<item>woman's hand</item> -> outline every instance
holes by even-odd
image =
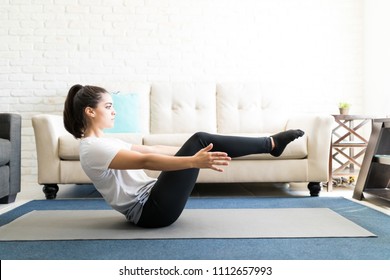
[[[213,148],[213,144],[211,143],[206,147],[198,151],[193,157],[195,166],[193,167],[198,168],[208,168],[219,172],[223,172],[223,169],[218,166],[225,166],[229,165],[229,161],[232,159],[224,152],[211,152],[212,148]]]

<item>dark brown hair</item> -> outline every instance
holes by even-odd
[[[64,125],[67,131],[72,134],[75,138],[79,138],[83,137],[87,124],[84,113],[85,108],[89,107],[96,108],[102,97],[102,94],[108,92],[103,88],[95,86],[84,86],[77,84],[72,86],[69,91],[65,101],[63,115]]]

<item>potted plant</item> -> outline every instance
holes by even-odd
[[[340,102],[339,104],[339,108],[340,114],[345,115],[346,115],[350,112],[349,111],[351,104],[346,102]]]

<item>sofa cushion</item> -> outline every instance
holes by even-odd
[[[238,158],[235,160],[262,160],[295,159],[302,159],[308,157],[307,142],[308,140],[305,134],[304,136],[290,143],[286,148],[283,153],[280,157],[274,157],[269,154],[264,154],[250,155]],[[181,147],[185,142],[192,134],[152,134],[150,135],[144,135],[144,144],[153,146],[154,145],[163,145]],[[238,136],[259,137],[268,136],[271,134],[229,134],[232,135]]]
[[[0,139],[0,166],[2,166],[6,164],[10,161],[11,151],[11,143],[9,140],[5,139]]]
[[[148,146],[159,145],[172,146],[177,147],[181,147],[188,138],[192,136],[192,133],[170,133],[172,134],[166,133],[168,134],[155,134],[145,135],[143,141],[144,145],[150,145]]]
[[[285,130],[288,118],[281,109],[279,111],[275,101],[272,97],[264,96],[262,93],[260,83],[225,83],[217,85],[217,121],[218,133],[249,133],[276,132]]]
[[[10,183],[9,166],[7,165],[3,166],[0,166],[0,198],[9,195],[9,191],[10,191],[9,187]]]
[[[76,139],[71,135],[64,135],[59,137],[59,147],[58,151],[60,159],[65,160],[79,160],[79,146],[80,140]],[[107,133],[104,137],[113,137],[121,139],[129,143],[136,144],[142,144],[142,135],[133,133]]]
[[[157,83],[152,85],[150,105],[151,107],[151,133],[190,133],[196,131],[216,132],[216,85],[213,83]]]

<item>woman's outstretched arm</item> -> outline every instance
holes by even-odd
[[[159,145],[150,146],[144,145],[137,145],[133,144],[131,150],[134,151],[145,154],[152,154],[171,155],[175,155],[180,148],[180,147],[169,146]]]
[[[109,168],[114,169],[143,169],[163,171],[167,171],[180,170],[194,168],[208,168],[219,172],[223,172],[223,169],[219,166],[227,166],[231,159],[225,152],[211,152],[213,145],[211,144],[200,150],[193,156],[174,156],[158,153],[144,153],[134,150],[127,150],[123,149],[119,151],[110,163]]]

